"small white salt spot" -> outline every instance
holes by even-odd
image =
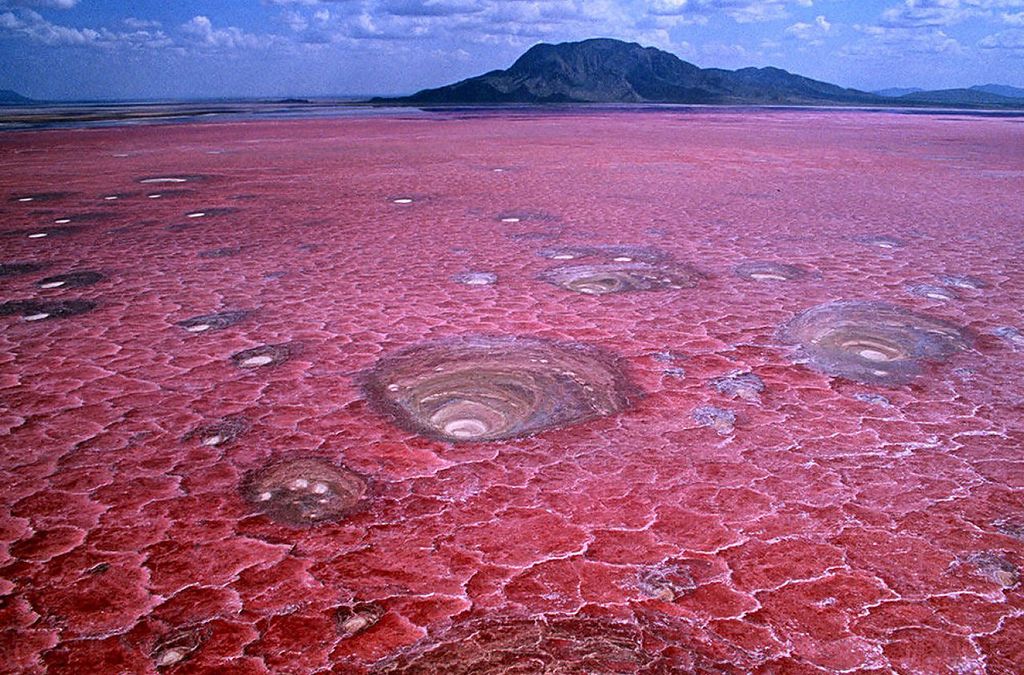
[[[208,330],[211,326],[208,324],[197,324],[186,327],[187,332],[202,332]]]
[[[55,281],[51,282],[43,283],[39,284],[40,288],[48,289],[55,288],[65,285],[65,281]]]
[[[37,233],[29,234],[27,238],[34,239],[44,238],[48,236],[48,233],[42,232],[41,233]]]
[[[257,496],[258,501],[267,501],[271,499],[272,495],[270,492],[262,492]]]
[[[503,218],[502,217],[501,222],[506,223],[516,223],[520,222],[520,219],[515,217],[509,217],[507,218]]]
[[[55,219],[54,223],[59,224],[67,224],[71,222],[72,221],[68,218],[63,218],[59,219]]]
[[[886,248],[890,249],[894,247],[895,246],[891,243],[887,242],[878,242],[877,246],[882,248]]]
[[[925,294],[925,296],[932,299],[946,301],[950,299],[949,297],[943,294],[934,292],[930,292]]]
[[[221,444],[226,439],[220,434],[215,434],[217,435],[210,436],[204,439],[201,443],[205,446],[215,446]]]
[[[621,256],[613,258],[613,261],[618,262],[632,262],[633,258],[626,256]]]
[[[398,204],[409,204],[413,203],[413,199],[409,198],[398,198],[393,200],[393,203]]]
[[[119,158],[125,158],[130,156],[126,153],[116,153],[111,156]]]
[[[156,662],[158,667],[166,667],[178,663],[184,656],[179,650],[171,649],[160,654]]]
[[[386,388],[390,391],[398,391],[400,387],[396,384],[391,384]]]
[[[148,198],[153,199],[157,199],[162,197],[162,194],[156,193],[155,194],[151,194],[147,195]]]
[[[557,260],[570,260],[575,258],[575,256],[570,254],[561,254],[553,256],[552,255],[552,259]]]
[[[187,182],[187,178],[173,177],[159,177],[153,178],[145,179],[139,182],[146,184],[157,183],[183,183]]]
[[[472,277],[467,279],[464,283],[468,285],[488,285],[492,283],[489,278],[483,277]]]
[[[262,355],[258,356],[254,356],[244,360],[241,364],[246,367],[257,367],[269,364],[273,362],[273,358],[268,355]]]
[[[289,487],[294,490],[303,490],[309,487],[309,482],[305,479],[300,478],[292,481]]]
[[[34,198],[32,197],[25,197],[17,199],[20,202],[30,202],[34,200]]]
[[[111,195],[103,197],[104,200],[111,201],[119,199],[119,197],[115,195]]]
[[[765,273],[750,273],[750,278],[755,280],[762,281],[770,280],[775,281],[783,281],[787,278],[779,274]]]
[[[329,487],[326,483],[318,482],[313,485],[312,492],[316,494],[325,494],[329,491]]]
[[[207,214],[204,212],[192,212],[194,213],[190,213],[185,217],[192,218],[196,218],[203,217]]]
[[[51,315],[48,313],[37,313],[33,314],[24,316],[24,320],[29,321],[36,321],[46,319]]]
[[[495,168],[494,167],[493,172],[503,172],[506,170],[502,168]]]

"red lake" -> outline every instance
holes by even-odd
[[[0,132],[0,500],[0,652],[5,673],[1016,673],[1024,662],[1024,381],[1024,125],[1021,118],[820,110],[459,112]]]

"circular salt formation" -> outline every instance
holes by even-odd
[[[24,319],[30,321],[37,321],[55,318],[65,318],[83,314],[92,310],[97,306],[95,302],[83,300],[51,301],[21,300],[17,301],[11,301],[0,304],[0,316],[20,315]]]
[[[902,240],[887,236],[864,236],[856,238],[856,242],[866,245],[884,249],[890,249],[901,248],[906,245]]]
[[[47,277],[37,282],[37,286],[44,289],[61,288],[75,288],[89,286],[101,281],[106,277],[102,274],[95,271],[80,271]]]
[[[276,522],[295,527],[305,527],[327,522],[336,522],[362,509],[365,505],[369,487],[364,478],[342,465],[335,465],[319,459],[296,459],[271,464],[248,475],[241,488],[242,497],[252,506]]]
[[[496,274],[489,272],[466,272],[452,276],[453,280],[464,285],[477,286],[494,285],[498,278]]]
[[[652,265],[644,263],[622,262],[597,265],[570,266],[554,268],[543,273],[539,276],[541,280],[564,289],[588,295],[600,295],[636,291],[659,291],[695,287],[699,276],[694,270],[678,265]]]
[[[251,369],[280,364],[288,360],[292,354],[291,346],[287,344],[279,344],[277,345],[265,345],[237,353],[231,356],[232,362],[237,366],[244,369]]]
[[[140,177],[135,180],[140,184],[153,185],[165,184],[174,185],[186,183],[193,183],[202,182],[208,180],[210,176],[199,174],[183,174],[179,175],[157,175]]]
[[[189,629],[184,629],[165,635],[156,642],[150,653],[152,661],[158,670],[171,669],[191,659],[202,647],[209,638],[212,632],[209,627],[197,627]]]
[[[385,609],[375,603],[359,603],[339,608],[336,615],[338,631],[342,640],[354,637],[368,630],[378,623],[385,613]]]
[[[385,673],[465,675],[501,675],[530,673],[556,675],[591,673],[606,675],[648,672],[655,666],[655,655],[645,650],[641,630],[633,624],[582,615],[570,617],[505,617],[480,619],[459,624],[437,638],[420,644],[375,668],[374,672]]]
[[[641,396],[614,358],[595,348],[576,343],[558,343],[528,338],[474,336],[423,343],[382,358],[369,373],[365,385],[369,403],[400,426],[423,436],[451,442],[499,440],[526,436],[549,429],[567,426],[623,411]]]
[[[940,275],[938,278],[941,283],[946,286],[964,289],[977,290],[983,290],[988,288],[989,284],[985,281],[979,278],[971,276]]]
[[[243,310],[237,310],[197,316],[177,322],[175,325],[184,328],[187,332],[197,333],[227,328],[240,322],[249,316],[251,312]]]
[[[242,415],[233,415],[212,423],[202,425],[188,432],[183,438],[183,442],[197,441],[202,445],[210,447],[225,445],[233,441],[248,429],[248,422]]]
[[[957,299],[956,294],[952,291],[943,287],[932,285],[922,284],[924,285],[915,285],[908,288],[909,292],[920,297],[938,301],[949,301]]]
[[[925,359],[941,360],[967,346],[967,336],[963,330],[949,322],[888,304],[871,302],[834,302],[808,309],[780,329],[780,338],[786,343],[800,345],[813,368],[826,373],[865,383],[896,385],[905,383],[917,376]]]
[[[36,203],[56,201],[70,196],[74,193],[66,192],[43,192],[41,193],[36,193],[16,195],[11,197],[9,201],[19,203]]]
[[[799,279],[807,276],[807,272],[799,267],[792,265],[762,261],[753,261],[737,265],[734,271],[740,277],[756,281],[789,281]]]

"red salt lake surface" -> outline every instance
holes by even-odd
[[[1011,673],[1024,671],[1024,430],[1024,235],[1024,122],[1016,119],[826,111],[648,112],[407,116],[34,131],[0,134],[2,228],[0,653],[4,672],[413,673]]]

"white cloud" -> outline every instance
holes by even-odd
[[[979,41],[979,46],[987,50],[1004,50],[1024,53],[1024,30],[1018,29],[1002,31],[988,36]]]
[[[0,14],[0,30],[49,46],[74,46],[108,48],[124,47],[137,48],[157,48],[171,46],[172,42],[161,30],[150,30],[115,31],[105,28],[79,28],[62,25],[50,22],[33,10],[21,9]]]
[[[799,40],[807,42],[811,44],[818,45],[823,44],[823,39],[827,34],[831,32],[832,25],[823,15],[819,15],[815,19],[814,23],[800,22],[795,23],[786,28],[785,33]]]
[[[273,36],[259,36],[245,32],[236,27],[214,28],[212,22],[207,16],[197,15],[181,26],[181,30],[184,34],[192,39],[194,43],[207,48],[217,49],[256,48],[268,46],[277,40]]]

